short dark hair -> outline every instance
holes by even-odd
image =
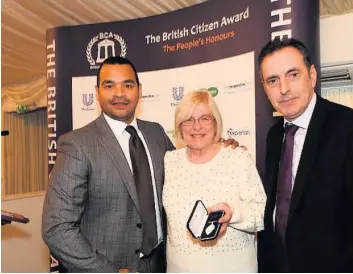
[[[132,68],[134,72],[137,84],[139,86],[140,83],[136,68],[130,60],[124,57],[116,56],[111,56],[104,60],[102,64],[100,66],[97,73],[97,86],[99,89],[100,76],[100,72],[103,66],[103,65],[107,64],[112,65],[130,65]]]
[[[309,72],[312,64],[311,58],[308,49],[304,43],[300,41],[293,38],[286,38],[282,39],[278,38],[275,38],[275,39],[268,42],[262,49],[259,55],[258,59],[258,63],[261,77],[262,77],[261,68],[261,66],[265,57],[271,54],[276,51],[277,51],[286,47],[293,47],[297,49],[301,54],[303,57],[304,62]]]

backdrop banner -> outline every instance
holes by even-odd
[[[175,108],[187,92],[202,88],[208,89],[219,106],[223,120],[223,137],[235,139],[248,147],[262,178],[264,174],[264,167],[266,133],[274,121],[273,110],[262,87],[258,74],[257,58],[261,49],[267,41],[276,37],[295,37],[308,45],[316,68],[320,68],[319,49],[319,1],[295,0],[271,0],[267,1],[249,0],[211,0],[204,3],[162,15],[126,21],[54,28],[47,31],[48,140],[48,163],[50,172],[55,162],[58,137],[68,131],[82,127],[97,118],[101,111],[95,96],[96,76],[99,65],[109,56],[123,56],[129,58],[136,66],[142,85],[142,95],[137,112],[137,118],[159,122],[174,143],[174,129],[173,120]]]

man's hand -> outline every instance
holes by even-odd
[[[208,209],[208,213],[219,210],[224,210],[225,214],[222,218],[220,218],[218,222],[222,225],[220,230],[220,234],[224,233],[226,231],[228,223],[229,223],[232,217],[232,213],[233,214],[230,207],[227,203],[223,202],[221,202],[209,208]]]
[[[232,149],[234,149],[238,147],[238,146],[242,148],[244,149],[242,150],[247,150],[247,147],[243,145],[239,145],[239,142],[234,139],[229,139],[225,140],[224,138],[220,138],[220,143],[223,143],[223,146],[226,147],[231,146]]]

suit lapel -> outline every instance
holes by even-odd
[[[143,135],[147,145],[149,151],[151,156],[153,167],[155,181],[157,194],[158,198],[159,207],[162,208],[162,197],[163,177],[162,179],[163,171],[164,167],[162,166],[162,162],[160,158],[160,149],[161,145],[159,140],[156,141],[155,134],[155,133],[151,131],[151,127],[145,122],[137,119],[137,123],[139,128]]]
[[[276,200],[277,186],[279,166],[283,136],[284,135],[283,122],[283,118],[274,126],[273,131],[269,137],[267,151],[267,160],[268,172],[267,179],[268,177],[267,194],[267,198],[268,202],[266,206],[266,212],[267,212],[265,221],[267,226],[273,227],[273,213],[275,206]]]
[[[291,200],[291,204],[288,218],[290,219],[298,204],[303,193],[309,178],[310,172],[313,166],[318,151],[318,147],[320,143],[321,130],[327,115],[327,111],[324,105],[323,99],[318,96],[316,105],[311,119],[308,128],[299,164],[293,188],[292,196]]]
[[[99,118],[96,120],[96,124],[99,129],[99,137],[98,139],[101,144],[106,150],[109,156],[110,156],[123,180],[124,184],[125,184],[129,194],[131,197],[138,211],[140,210],[138,197],[134,180],[132,173],[125,156],[118,141],[117,140],[113,132],[102,114],[101,114]]]

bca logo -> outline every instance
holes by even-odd
[[[107,58],[111,56],[118,56],[125,57],[127,53],[127,46],[123,38],[117,34],[110,32],[102,32],[92,38],[88,44],[86,50],[86,58],[90,65],[90,69],[99,69],[99,64],[103,62]],[[117,54],[118,50],[120,50],[120,54]]]

